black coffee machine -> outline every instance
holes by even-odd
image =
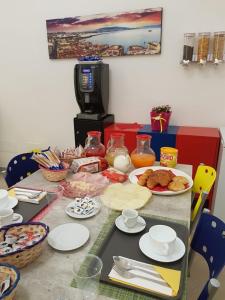
[[[76,98],[81,111],[82,112],[76,116],[80,119],[87,119],[98,120],[103,118],[107,114],[109,99],[109,64],[100,63],[90,64],[76,64],[74,71],[74,83]]]
[[[74,84],[76,99],[81,111],[74,120],[75,142],[76,146],[80,144],[84,147],[87,132],[93,130],[97,130],[102,132],[102,142],[104,142],[104,128],[108,126],[114,122],[114,115],[107,115],[109,100],[109,65],[101,62],[91,63],[84,63],[76,64],[74,70]]]

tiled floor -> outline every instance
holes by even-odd
[[[194,256],[193,261],[191,268],[191,272],[190,276],[188,280],[188,300],[197,300],[198,296],[206,281],[208,277],[208,269],[207,265],[202,257],[196,253]],[[225,271],[223,271],[219,277],[218,279],[219,279],[221,286],[218,291],[215,297],[213,298],[216,300],[224,300],[225,298]],[[0,188],[6,189],[7,187],[6,183],[5,182],[4,177],[1,173],[0,176]],[[218,247],[220,246],[218,245],[214,245]]]

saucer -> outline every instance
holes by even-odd
[[[115,224],[118,229],[126,233],[137,233],[142,231],[146,227],[146,223],[144,219],[140,216],[138,216],[137,222],[136,226],[129,228],[131,227],[128,227],[124,224],[122,215],[121,215],[117,217],[115,221]],[[144,224],[141,224],[142,223]]]
[[[151,246],[151,242],[149,238],[149,233],[146,233],[140,238],[139,243],[139,247],[142,252],[147,256],[150,258],[160,262],[171,262],[176,261],[183,257],[185,253],[185,246],[183,242],[180,238],[177,237],[176,240],[175,244],[174,253],[171,254],[166,256],[163,256],[156,253],[152,250],[154,248]]]
[[[23,216],[21,214],[15,213],[13,215],[13,220],[11,224],[17,223],[21,223],[23,220]]]

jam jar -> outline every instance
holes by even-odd
[[[155,162],[156,158],[155,153],[151,148],[150,146],[151,140],[151,136],[149,135],[141,134],[136,136],[137,142],[137,146],[135,150],[131,153],[131,161],[135,168],[145,167],[152,166]]]
[[[104,157],[105,155],[105,147],[101,142],[101,132],[99,131],[91,131],[87,132],[87,137],[85,143],[84,152],[86,156],[86,157],[97,156]]]

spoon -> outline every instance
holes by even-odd
[[[158,272],[155,271],[154,268],[149,265],[149,268],[151,269],[148,269],[138,266],[135,265],[128,259],[123,258],[119,256],[113,256],[113,258],[114,262],[118,269],[126,271],[134,270],[138,270],[146,273],[161,279],[161,277]]]

